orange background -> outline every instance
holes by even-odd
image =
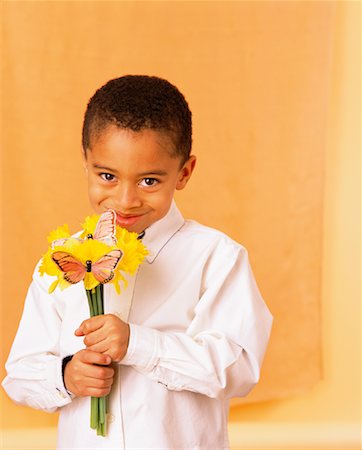
[[[194,152],[198,157],[198,166],[188,189],[176,198],[184,215],[223,230],[248,248],[258,284],[275,318],[273,333],[260,384],[247,400],[261,403],[232,407],[231,423],[242,421],[344,420],[354,422],[359,418],[359,352],[349,333],[358,330],[358,286],[353,282],[359,262],[356,246],[356,220],[347,219],[355,212],[351,202],[356,199],[356,188],[351,198],[336,182],[352,182],[347,169],[357,171],[354,152],[358,136],[345,130],[360,114],[351,86],[358,90],[359,85],[353,77],[351,85],[348,70],[354,59],[348,52],[350,43],[357,40],[350,30],[359,13],[359,4],[351,2],[3,2],[3,150],[2,185],[3,203],[2,244],[6,262],[3,266],[2,327],[2,366],[7,355],[21,314],[23,301],[34,265],[46,246],[45,237],[49,230],[67,221],[73,231],[89,211],[80,155],[80,132],[85,105],[94,90],[109,79],[126,73],[144,73],[162,76],[176,84],[188,99],[194,117]],[[3,428],[55,425],[57,417],[13,405],[1,391]],[[321,376],[321,334],[323,339],[324,381],[316,385]],[[348,282],[334,285],[342,275]],[[332,264],[335,258],[342,262],[337,269]],[[296,394],[304,395],[287,400],[282,398]],[[341,247],[335,247],[341,234]],[[342,96],[343,88],[350,96]]]

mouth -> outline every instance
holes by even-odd
[[[122,227],[129,227],[135,224],[140,220],[143,215],[144,214],[133,215],[135,214],[124,214],[117,212],[116,213],[116,224]]]

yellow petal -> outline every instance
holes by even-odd
[[[53,252],[53,250],[50,246],[45,254],[44,254],[38,269],[41,276],[45,274],[52,276],[58,276],[63,273],[61,271],[53,260],[51,256]]]
[[[86,290],[90,290],[96,287],[99,283],[93,275],[92,273],[88,273],[88,271],[85,275],[84,282],[84,286]]]
[[[73,284],[68,283],[62,276],[60,279],[59,277],[59,281],[58,285],[61,290],[63,290],[67,288]]]
[[[82,224],[83,230],[81,237],[84,238],[89,234],[90,234],[94,235],[97,224],[100,217],[100,215],[95,215],[94,213],[94,215],[86,217],[84,223]]]
[[[51,232],[50,233],[47,238],[48,242],[51,243],[57,239],[66,238],[70,237],[70,234],[69,229],[67,224],[62,225],[64,226],[60,226]]]
[[[50,286],[48,290],[48,292],[50,295],[53,291],[54,293],[54,291],[58,285],[59,281],[57,278]]]

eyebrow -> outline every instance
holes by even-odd
[[[137,176],[141,177],[145,177],[153,175],[160,176],[166,176],[167,174],[167,172],[162,170],[150,170],[148,171],[137,174]],[[93,164],[93,167],[96,169],[107,171],[114,173],[118,173],[117,170],[112,169],[108,167],[103,166],[98,164]]]
[[[138,174],[139,176],[144,177],[151,175],[163,176],[167,175],[167,172],[160,170],[152,170],[150,171]]]
[[[117,173],[117,171],[108,167],[100,165],[95,163],[96,164],[92,164],[93,168],[102,170],[111,172],[116,173]]]

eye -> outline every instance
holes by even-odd
[[[100,176],[103,180],[108,181],[108,182],[113,181],[115,180],[115,176],[109,173],[101,173]]]
[[[157,179],[153,178],[144,178],[139,184],[144,187],[153,187],[159,183],[159,181]]]

